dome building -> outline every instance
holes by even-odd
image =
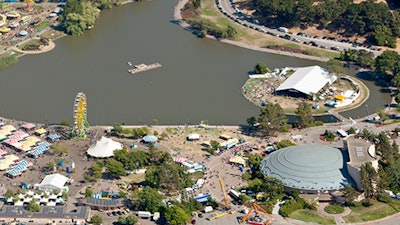
[[[286,187],[291,188],[308,191],[325,191],[342,189],[348,185],[353,185],[353,182],[347,171],[346,164],[341,151],[338,149],[322,145],[303,145],[299,146],[293,146],[281,149],[269,155],[261,161],[260,170],[264,175],[274,177],[280,179]]]

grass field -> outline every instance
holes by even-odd
[[[316,223],[325,225],[330,224],[335,224],[334,220],[330,218],[321,216],[315,211],[304,209],[300,209],[302,210],[298,210],[291,214],[290,217],[291,218],[307,222],[314,222]]]
[[[352,211],[350,215],[343,217],[347,224],[348,223],[356,223],[368,221],[375,220],[386,217],[395,213],[400,212],[400,201],[394,201],[388,204],[378,202],[373,205],[369,207],[365,207],[361,206],[357,207],[351,207],[351,211]]]

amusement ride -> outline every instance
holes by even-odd
[[[89,124],[87,120],[87,101],[86,96],[83,92],[79,92],[76,96],[75,98],[74,107],[74,125],[73,129],[72,134],[73,137],[84,138],[86,137],[86,131],[89,127]]]

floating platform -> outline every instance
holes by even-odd
[[[133,68],[127,71],[130,72],[128,73],[134,74],[136,73],[145,71],[161,67],[162,65],[158,63],[153,63],[155,64],[148,64],[150,65],[142,64],[134,65],[134,68]]]

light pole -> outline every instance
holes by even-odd
[[[367,104],[365,105],[366,107],[368,117],[370,114],[369,113],[369,109]]]

